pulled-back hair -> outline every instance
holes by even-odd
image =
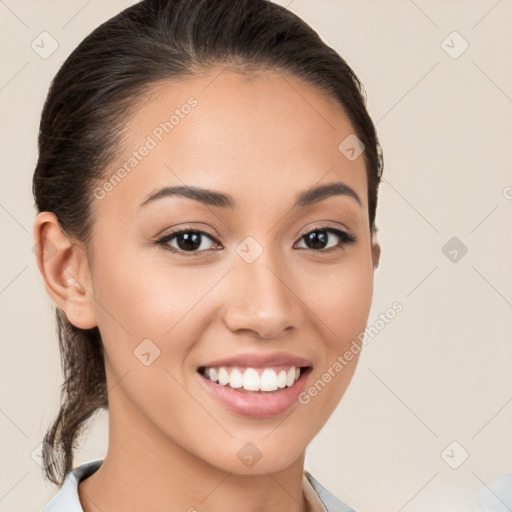
[[[259,70],[271,70],[292,75],[316,87],[337,107],[345,112],[357,136],[363,143],[367,178],[370,231],[374,233],[378,191],[383,165],[382,153],[373,123],[366,110],[366,98],[361,82],[343,58],[323,41],[313,29],[291,11],[267,0],[145,0],[126,9],[101,25],[88,35],[68,57],[52,81],[42,112],[38,141],[39,155],[33,179],[33,193],[38,211],[49,211],[55,214],[63,231],[71,238],[89,244],[94,223],[92,207],[94,183],[101,178],[120,150],[127,120],[152,86],[165,81],[181,80],[202,74],[220,65],[244,74]],[[98,328],[80,329],[71,324],[62,310],[56,307],[56,318],[64,382],[61,388],[60,410],[44,437],[43,464],[46,478],[61,486],[67,472],[73,469],[73,457],[80,431],[95,412],[108,406],[108,400],[102,342]]]

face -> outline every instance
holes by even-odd
[[[158,86],[129,121],[122,152],[94,192],[93,209],[95,220],[89,266],[91,288],[95,299],[89,306],[104,342],[111,420],[117,436],[127,436],[127,430],[144,443],[155,443],[154,450],[177,450],[226,471],[241,474],[282,470],[297,460],[327,420],[345,392],[357,363],[357,349],[350,360],[343,357],[365,329],[372,298],[374,265],[368,215],[366,170],[363,156],[350,160],[337,148],[354,130],[340,108],[335,108],[322,93],[292,77],[268,72],[249,79],[228,71]],[[211,193],[187,192],[182,195],[161,190],[174,187],[191,187]],[[305,195],[309,190],[338,183],[324,194]],[[260,458],[252,467],[247,456]]]

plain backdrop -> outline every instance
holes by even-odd
[[[398,300],[404,309],[366,344],[353,380],[333,416],[307,449],[306,467],[325,487],[360,511],[474,511],[476,493],[501,475],[512,472],[512,313],[512,30],[512,2],[508,0],[451,1],[417,0],[289,0],[277,2],[298,14],[347,60],[362,80],[368,95],[368,108],[376,124],[385,157],[384,181],[381,185],[377,221],[382,249],[381,266],[376,270],[374,299],[368,325],[372,325]],[[1,239],[0,287],[1,365],[0,425],[2,462],[0,469],[0,511],[39,511],[58,490],[44,481],[36,453],[46,429],[57,411],[62,376],[51,300],[47,295],[32,252],[33,202],[31,182],[37,155],[37,136],[41,110],[51,79],[70,52],[94,28],[130,4],[120,0],[0,0],[0,35],[2,62],[0,69],[1,147],[0,217]],[[75,465],[104,456],[108,441],[108,413],[99,413],[82,439]],[[58,45],[51,55],[42,55],[33,46],[42,36]]]

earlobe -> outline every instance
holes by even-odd
[[[70,323],[79,328],[88,329],[97,325],[94,307],[94,303],[90,272],[86,254],[81,244],[71,242],[61,228],[57,218],[52,212],[41,212],[36,216],[33,233],[35,242],[34,251],[36,255],[37,264],[43,278],[47,292],[60,309],[64,312]]]

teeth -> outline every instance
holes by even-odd
[[[287,370],[281,370],[277,372],[271,368],[265,368],[261,374],[255,368],[246,368],[243,372],[236,368],[229,368],[222,367],[218,368],[206,368],[203,374],[213,382],[217,382],[221,385],[226,386],[228,385],[233,388],[242,388],[248,391],[263,391],[267,392],[292,386],[300,375],[300,368],[291,367]]]
[[[293,367],[289,369],[287,373],[286,385],[288,386],[292,386],[295,380],[295,367],[294,369]]]
[[[277,378],[277,384],[278,388],[283,388],[286,386],[287,374],[285,370],[281,370],[278,375]]]
[[[265,391],[272,391],[277,389],[277,376],[275,371],[270,369],[265,369],[261,376],[260,390]]]
[[[227,385],[229,382],[229,375],[226,370],[225,368],[221,367],[218,372],[218,374],[219,384],[223,385]]]
[[[229,386],[233,388],[237,388],[242,387],[244,378],[242,374],[239,370],[235,369],[231,372],[229,379]]]
[[[256,370],[249,367],[243,374],[243,387],[245,390],[256,391],[260,390],[260,378]],[[235,371],[237,370],[232,370]]]
[[[218,379],[218,371],[214,368],[210,368],[208,372],[208,375],[210,379],[214,382],[216,382]]]

